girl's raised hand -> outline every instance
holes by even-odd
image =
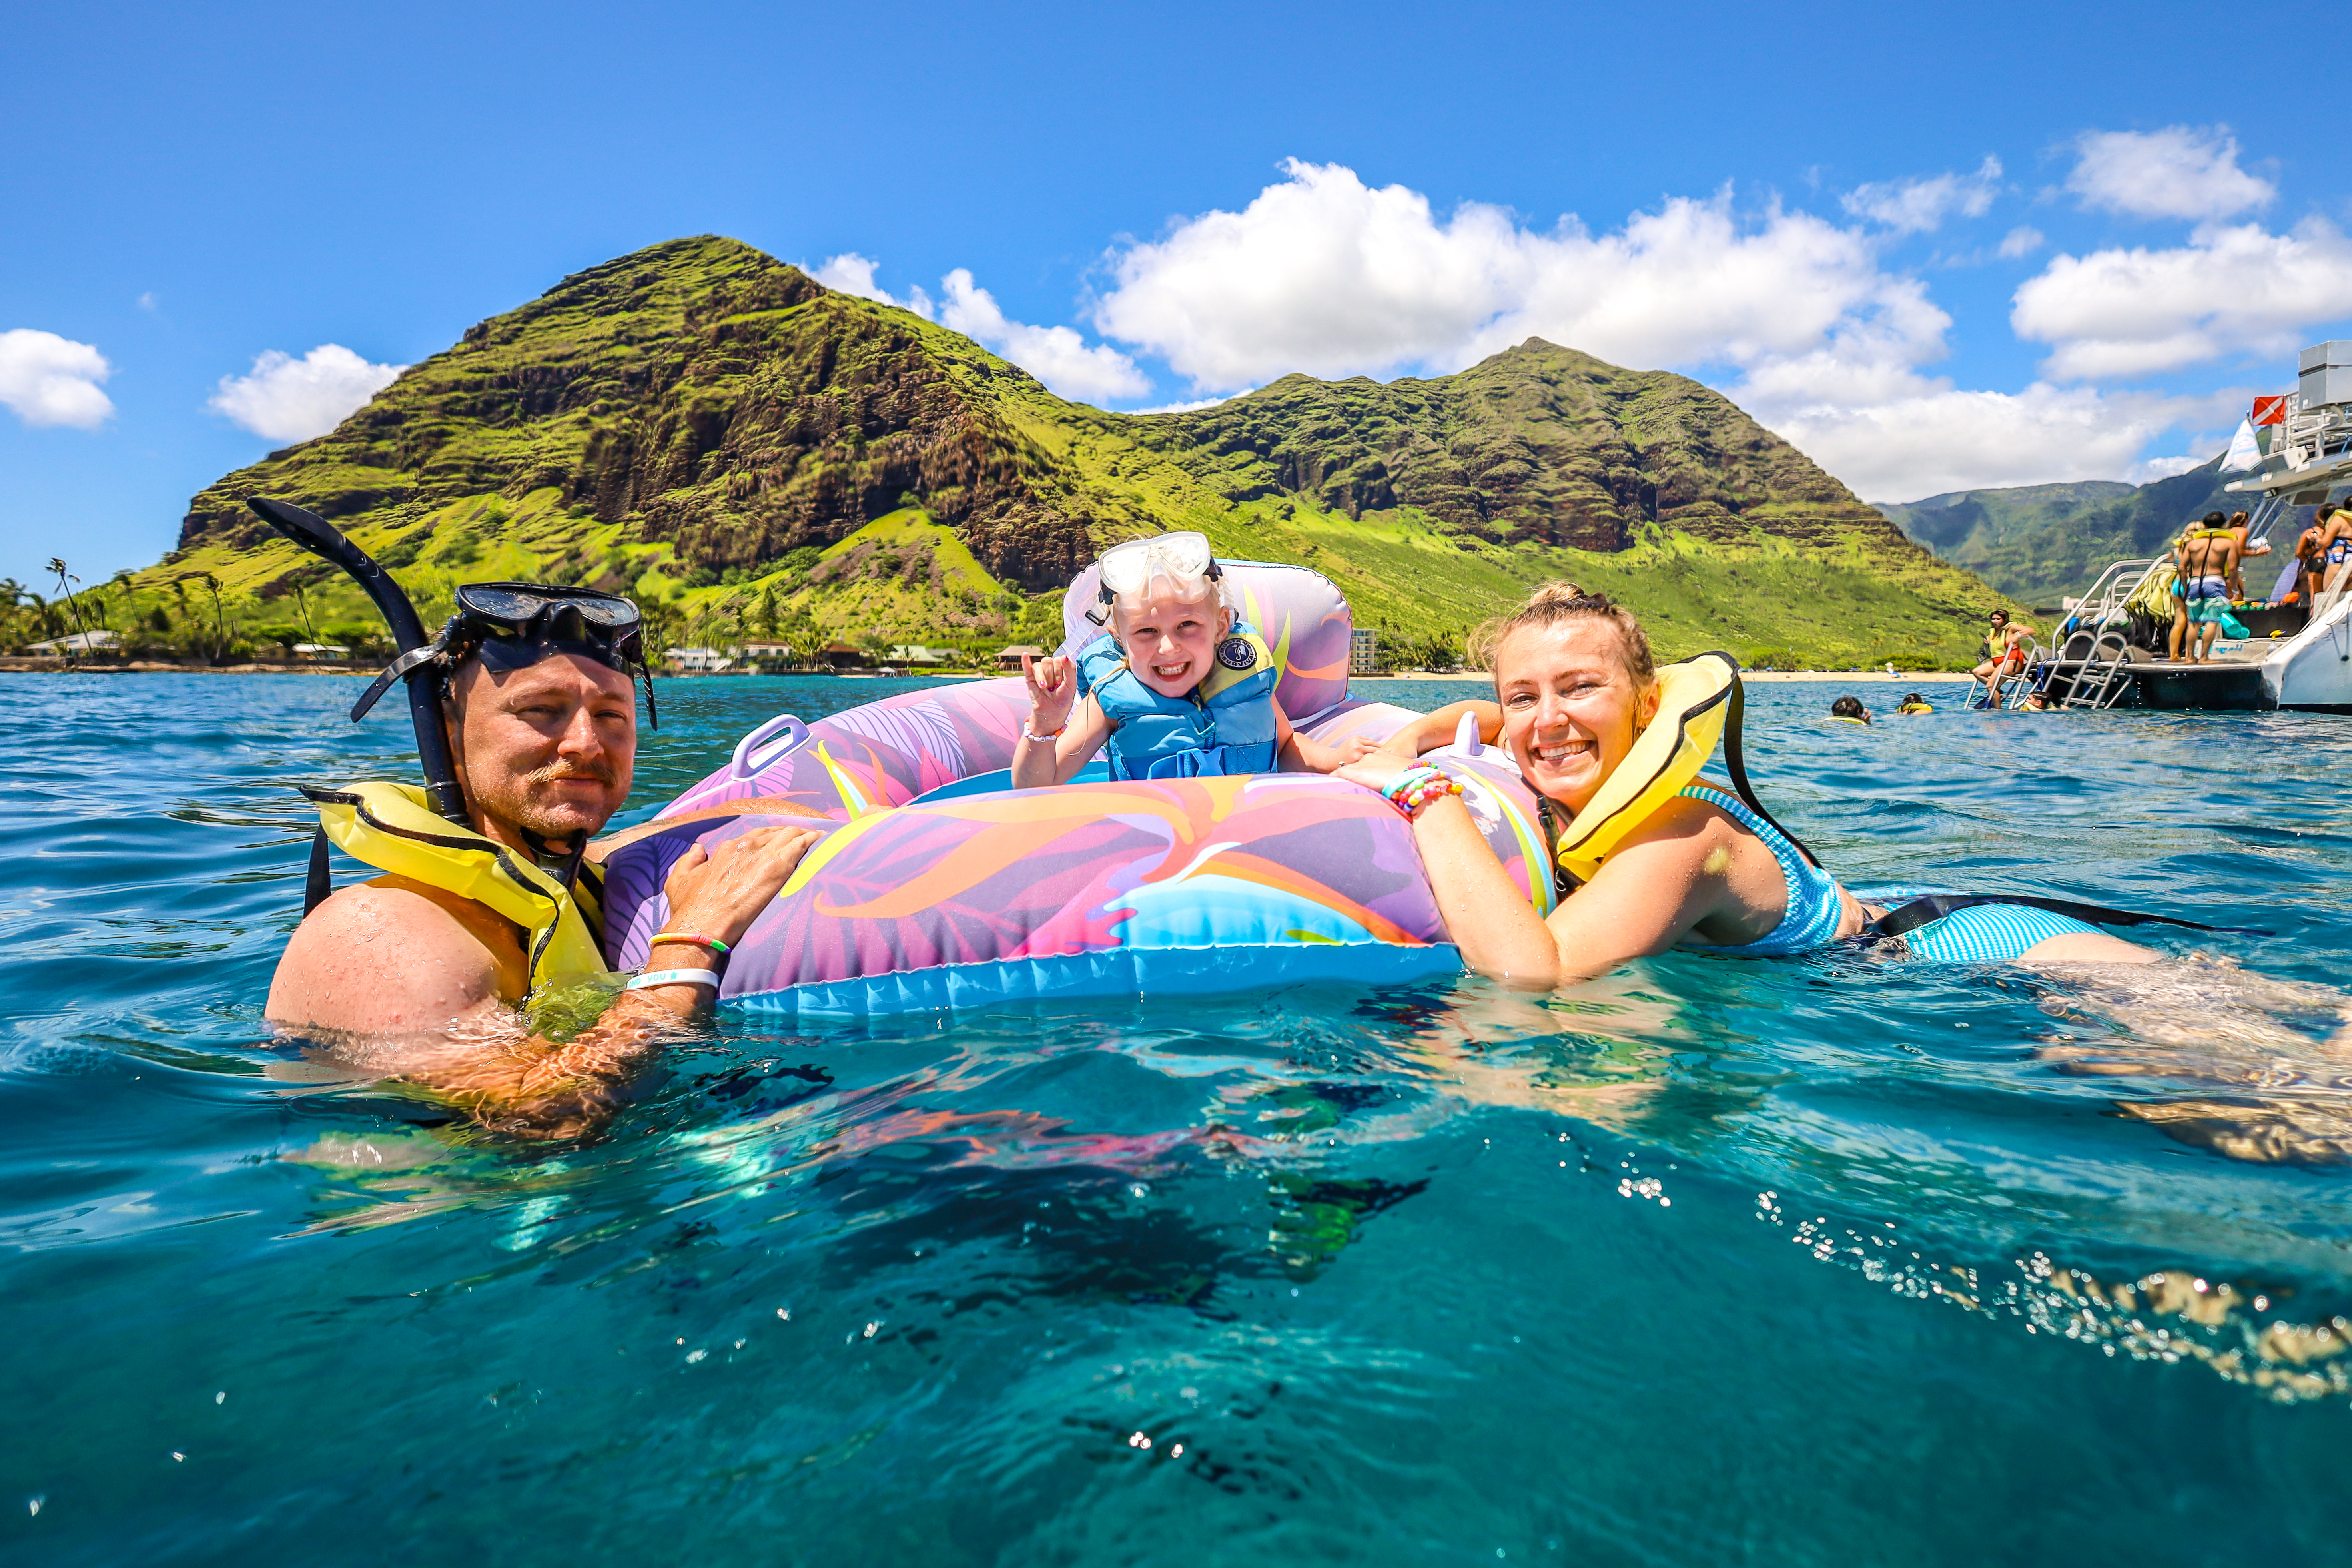
[[[1069,658],[1051,657],[1033,662],[1028,655],[1023,657],[1023,672],[1032,704],[1031,734],[1047,735],[1065,726],[1077,694],[1074,663]]]

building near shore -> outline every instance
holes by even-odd
[[[932,648],[919,645],[900,645],[889,647],[885,657],[889,664],[901,667],[928,668],[941,666],[951,662],[955,656],[953,650]]]
[[[1350,645],[1349,674],[1368,676],[1380,673],[1378,634],[1370,629],[1360,627],[1353,629]]]
[[[120,647],[119,635],[110,630],[100,629],[76,633],[27,645],[26,651],[33,655],[56,657],[114,651]]]
[[[1001,669],[1018,672],[1024,657],[1032,660],[1041,659],[1047,656],[1045,649],[1034,645],[1013,645],[1001,649],[996,658]]]
[[[706,647],[672,647],[663,657],[676,673],[715,673],[733,668],[734,660],[718,650]]]

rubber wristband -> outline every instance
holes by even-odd
[[[673,984],[692,984],[707,986],[715,992],[719,988],[720,979],[716,972],[709,970],[673,969],[649,972],[639,975],[628,982],[625,990],[635,991]]]
[[[1031,732],[1024,724],[1022,731],[1024,738],[1034,742],[1042,743],[1052,741],[1065,733],[1067,728],[1066,724],[1042,735]]]
[[[731,950],[729,944],[715,938],[685,932],[662,931],[650,938],[649,947],[667,942],[705,947],[722,956],[728,955]]]

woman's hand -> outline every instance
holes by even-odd
[[[1419,764],[1413,760],[1374,749],[1360,759],[1336,769],[1333,775],[1377,791],[1383,790],[1404,773]]]
[[[772,900],[809,848],[823,836],[805,827],[778,826],[757,829],[721,845],[714,854],[698,843],[674,865],[664,886],[670,908],[667,927],[735,943]]]
[[[1053,656],[1033,663],[1029,656],[1023,656],[1023,673],[1033,706],[1029,732],[1035,735],[1048,735],[1065,727],[1077,695],[1073,659]]]

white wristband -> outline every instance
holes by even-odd
[[[673,984],[693,984],[708,986],[715,992],[720,987],[719,976],[716,971],[694,969],[672,969],[645,973],[629,981],[624,989],[633,991]]]

